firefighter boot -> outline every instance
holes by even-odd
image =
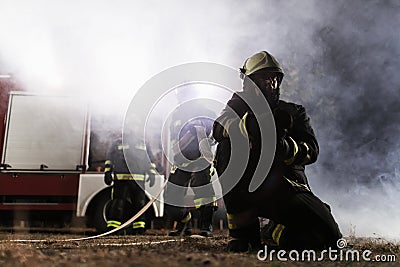
[[[145,222],[143,221],[135,221],[134,223],[133,221],[132,228],[132,235],[144,235],[146,230],[145,226]]]
[[[167,235],[172,236],[181,236],[181,235],[185,236],[189,236],[193,233],[192,232],[191,214],[189,211],[183,220],[177,222],[176,229],[175,231],[172,231]]]
[[[124,236],[126,233],[125,229],[121,229],[119,230],[114,232],[109,235],[113,235]],[[118,226],[117,227],[109,226],[108,224],[106,232],[112,231],[113,230],[117,228]]]
[[[238,252],[251,252],[258,251],[261,247],[260,230],[260,226],[259,221],[257,217],[249,219],[245,225],[241,224],[238,228],[238,222],[243,221],[243,217],[244,213],[238,215],[234,214],[228,214],[229,229],[229,233],[232,238],[228,243],[228,251],[237,253]]]
[[[214,206],[208,205],[207,206],[203,206],[199,208],[200,210],[200,235],[206,237],[211,237],[213,236],[212,231],[212,221],[214,210]]]
[[[107,222],[107,232],[111,231],[121,226],[122,224],[122,222],[115,220],[109,219]],[[113,235],[118,235],[122,236],[126,234],[125,229],[121,229],[117,231],[116,231],[110,234]]]
[[[265,242],[271,243],[275,243],[273,240],[273,233],[277,225],[274,221],[270,220],[269,221],[269,222],[261,228],[261,239]]]

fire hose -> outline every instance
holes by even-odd
[[[150,199],[146,205],[145,204],[141,210],[140,210],[127,221],[118,227],[109,231],[97,235],[79,238],[74,238],[61,240],[57,240],[60,242],[71,241],[81,241],[85,240],[94,239],[105,236],[109,235],[124,228],[141,216],[144,212],[145,213],[158,198],[163,191],[167,184],[168,180],[168,177],[162,185],[158,193]],[[47,242],[50,240],[31,240],[27,239],[29,240],[9,240],[7,241],[16,242]],[[169,242],[180,241],[179,240],[172,240],[168,240],[162,242]]]
[[[140,210],[127,221],[118,227],[106,232],[97,235],[79,238],[74,238],[62,240],[59,241],[80,241],[99,238],[109,235],[124,228],[133,222],[147,211],[151,206],[158,198],[163,191],[166,186],[168,182],[168,176],[164,183],[161,187],[159,191],[156,195],[151,198]],[[207,139],[204,127],[196,127],[197,137],[199,141],[200,151],[203,157],[211,164],[213,156],[212,158],[213,152],[212,154],[210,146]],[[8,241],[21,242],[45,242],[49,240],[10,240]],[[178,241],[176,240],[171,240],[168,242],[174,241]]]
[[[148,210],[151,205],[155,202],[162,192],[166,186],[168,181],[168,178],[167,178],[157,194],[150,199],[142,208],[141,210],[140,210],[127,221],[118,227],[104,233],[98,234],[98,235],[80,238],[71,239],[63,240],[66,241],[79,241],[84,240],[93,239],[109,235],[124,228],[133,222]]]
[[[76,241],[92,239],[99,238],[99,237],[106,236],[124,228],[141,216],[157,199],[160,195],[166,186],[168,182],[168,176],[164,183],[161,187],[159,192],[139,211],[127,221],[118,227],[107,232],[98,235],[87,237],[82,238],[70,239],[64,241]],[[212,165],[213,154],[210,145],[207,141],[208,140],[205,132],[205,128],[200,126],[196,126],[197,137],[199,141],[200,151],[203,157]],[[179,144],[175,145],[178,146]]]

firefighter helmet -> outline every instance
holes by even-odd
[[[283,77],[284,73],[279,63],[272,55],[265,51],[262,51],[252,56],[245,61],[243,68],[240,69],[242,73],[248,76],[256,72],[256,71],[263,70],[270,72],[273,72],[280,73]]]

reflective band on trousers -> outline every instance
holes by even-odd
[[[136,221],[138,222],[133,222],[133,229],[141,228],[145,228],[145,222],[143,221]]]
[[[272,237],[275,242],[279,245],[280,245],[280,240],[283,230],[284,232],[285,226],[281,224],[278,224],[275,228],[272,234]]]
[[[117,180],[135,180],[144,181],[145,175],[143,174],[117,174],[116,177],[117,175]]]
[[[202,198],[194,199],[194,202],[196,209],[201,208],[199,207],[204,206],[208,204],[209,204],[213,206],[217,206],[216,197],[214,196],[215,197]]]
[[[108,222],[107,220],[107,227],[112,227],[116,228],[120,226],[121,224],[121,222],[113,220],[109,220]]]

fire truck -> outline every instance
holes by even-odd
[[[2,79],[1,84],[0,116],[3,120],[0,126],[0,152],[1,156],[0,175],[0,224],[13,226],[35,222],[41,226],[46,226],[48,222],[53,222],[62,226],[71,225],[75,221],[84,222],[86,226],[94,228],[100,232],[106,231],[106,219],[107,209],[111,194],[111,187],[104,184],[102,169],[102,165],[105,159],[107,147],[112,140],[107,140],[99,141],[100,131],[106,132],[104,126],[108,123],[92,116],[88,104],[72,96],[65,96],[53,94],[32,93],[19,89]],[[153,207],[148,210],[148,218],[159,218],[163,216],[164,210],[161,193],[160,199],[153,203]],[[146,193],[149,199],[160,191],[164,179],[163,175],[157,175],[155,184],[151,187],[146,182]]]

